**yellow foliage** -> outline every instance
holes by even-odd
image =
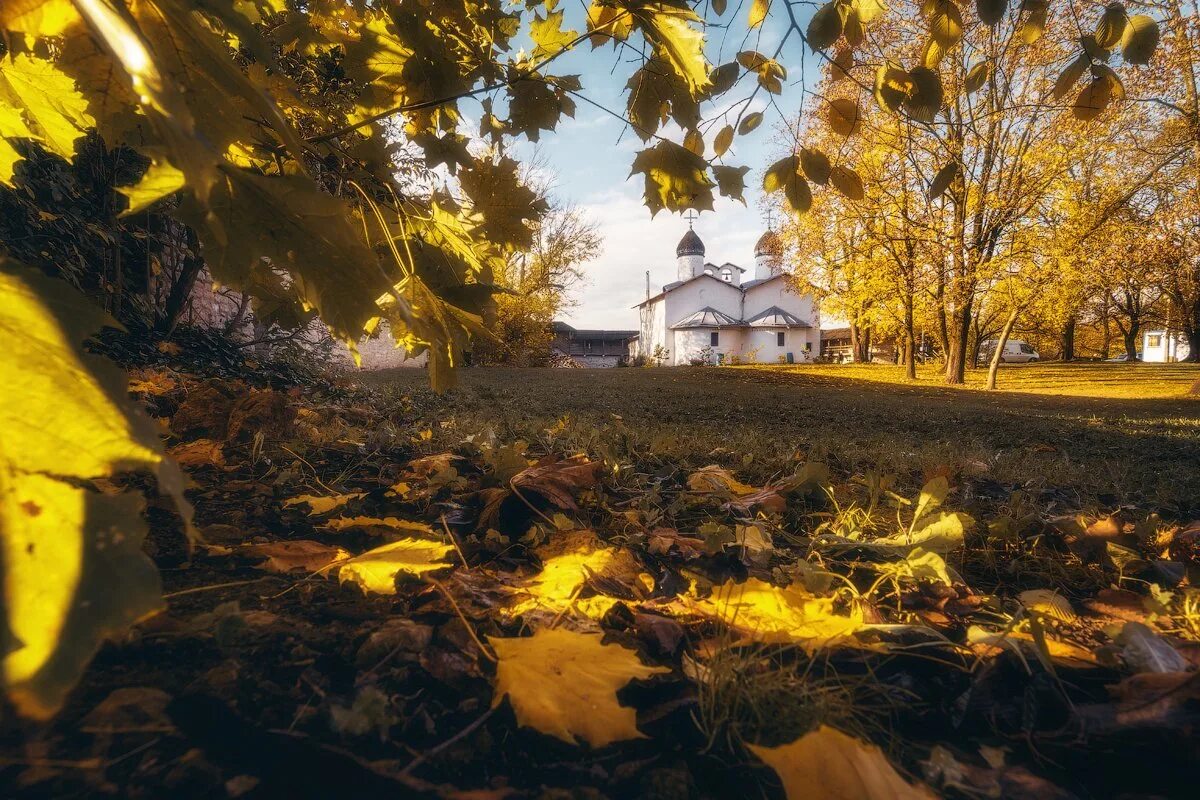
[[[284,500],[283,507],[290,507],[303,504],[308,506],[310,515],[320,515],[336,509],[351,501],[366,496],[361,492],[325,496],[301,495]],[[332,520],[328,525],[335,527]]]
[[[644,737],[637,729],[635,710],[619,706],[615,693],[633,680],[671,671],[662,667],[649,667],[642,664],[634,652],[619,646],[602,644],[600,635],[574,632],[562,629],[543,629],[526,638],[489,638],[497,659],[493,707],[507,696],[512,704],[518,723],[573,744],[577,737],[593,747],[603,747],[611,742]]]
[[[141,498],[130,495],[105,496],[83,487],[83,482],[138,468],[158,472],[160,486],[178,493],[182,482],[178,472],[163,460],[153,425],[137,415],[126,396],[124,378],[101,359],[82,352],[81,341],[107,321],[104,315],[67,287],[28,272],[9,261],[0,261],[0,331],[6,346],[0,350],[0,550],[4,615],[0,628],[11,632],[12,641],[0,641],[2,683],[20,712],[45,718],[56,710],[101,641],[160,607],[158,572],[139,549],[146,530],[140,518]]]
[[[444,558],[453,550],[453,546],[426,540],[406,538],[373,549],[343,563],[338,572],[339,580],[343,582],[349,581],[358,584],[364,591],[389,595],[396,594],[395,584],[396,574],[418,575],[447,567]]]
[[[753,578],[739,584],[732,581],[714,588],[711,597],[700,598],[692,594],[682,596],[679,601],[685,610],[719,620],[734,629],[762,642],[798,644],[810,652],[848,637],[865,627],[861,612],[853,611],[848,615],[835,613],[833,599],[815,597],[795,584],[783,589]]]
[[[541,609],[556,613],[566,610],[589,575],[620,577],[628,580],[636,577],[637,565],[632,556],[623,551],[603,545],[591,531],[581,530],[557,536],[552,542],[535,551],[543,560],[543,569],[522,588],[531,596],[511,606],[509,610],[511,614],[521,614]],[[616,602],[611,598],[600,596],[575,601],[574,608],[589,618],[598,619]]]
[[[750,750],[779,774],[788,800],[933,800],[936,796],[927,787],[910,785],[893,767],[878,747],[863,742],[828,726],[822,726],[791,743],[777,747],[749,746]]]

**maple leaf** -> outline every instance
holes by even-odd
[[[665,59],[685,82],[692,94],[698,96],[710,85],[709,69],[703,53],[704,37],[701,29],[693,24],[702,21],[684,0],[618,0],[615,4],[628,10],[636,26],[653,46],[655,54]]]
[[[415,576],[449,566],[443,559],[454,550],[453,546],[423,539],[405,538],[373,549],[342,563],[338,571],[338,577],[341,582],[349,581],[358,584],[365,591],[388,595],[396,594],[395,581],[397,574],[402,573]]]
[[[689,209],[702,210],[713,210],[712,181],[707,174],[707,164],[703,158],[675,143],[665,140],[655,146],[641,151],[636,156],[630,174],[644,173],[644,195],[646,204],[653,216],[663,209],[679,212]]]
[[[861,800],[935,800],[936,796],[924,785],[915,786],[907,782],[895,769],[877,746],[860,741],[831,727],[823,725],[788,744],[777,747],[749,745],[749,749],[780,776],[788,800],[827,800],[831,798]]]
[[[0,136],[8,138],[32,138],[43,144],[48,150],[70,161],[74,155],[74,142],[86,134],[87,129],[95,125],[95,121],[88,112],[88,102],[76,88],[74,80],[52,63],[23,54],[0,59]],[[11,160],[0,161],[0,173],[11,175]]]
[[[671,671],[663,667],[650,667],[641,663],[634,652],[617,645],[603,645],[601,635],[575,632],[563,629],[541,629],[528,638],[488,638],[497,657],[493,706],[498,705],[507,695],[519,723],[573,744],[580,738],[594,748],[617,741],[645,737],[636,729],[636,711],[618,704],[616,692],[632,681]]]
[[[745,203],[744,193],[745,185],[745,176],[750,168],[746,166],[736,167],[734,166],[718,165],[713,167],[713,174],[716,180],[721,195]]]
[[[564,12],[560,11],[552,11],[544,18],[535,13],[534,17],[530,25],[530,37],[535,44],[534,57],[539,58],[553,55],[563,50],[580,35],[576,31],[562,28]]]
[[[84,488],[85,482],[136,469],[157,472],[160,487],[175,494],[177,508],[184,509],[181,474],[162,456],[156,426],[136,412],[126,393],[126,379],[104,359],[84,352],[82,342],[112,320],[64,284],[41,276],[9,260],[0,259],[0,331],[6,344],[0,352],[0,558],[3,593],[0,623],[0,681],[21,713],[45,719],[58,708],[101,642],[162,606],[157,569],[140,548],[146,532],[140,494],[106,495]]]
[[[533,231],[530,225],[540,219],[548,210],[548,202],[520,181],[517,161],[506,156],[494,162],[485,158],[460,171],[459,178],[460,187],[471,201],[473,211],[483,218],[479,228],[487,239],[506,251],[527,249],[533,245]]]
[[[670,115],[683,129],[694,129],[700,120],[699,104],[684,81],[676,74],[664,60],[655,58],[649,61],[632,75],[626,85],[629,94],[627,111],[635,133],[644,141],[648,141]]]

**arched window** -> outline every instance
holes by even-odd
[[[725,282],[732,282],[732,270],[729,268],[723,268],[721,271],[721,279]]]
[[[711,268],[706,268],[704,271],[705,274],[711,276],[715,276],[714,274],[714,270]]]

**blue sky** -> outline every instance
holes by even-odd
[[[556,197],[580,207],[598,225],[605,241],[603,254],[585,265],[586,284],[573,293],[574,306],[562,317],[579,328],[636,329],[638,315],[631,307],[645,298],[645,271],[650,270],[653,291],[675,278],[675,245],[688,227],[683,217],[662,210],[653,220],[642,202],[643,176],[628,177],[634,154],[646,146],[622,121],[584,102],[578,102],[575,119],[563,119],[555,133],[544,133],[535,148],[549,171]],[[765,110],[767,120],[748,137],[737,137],[723,163],[749,166],[745,205],[717,197],[714,212],[703,212],[694,227],[705,243],[707,260],[752,266],[754,243],[766,226],[761,179],[762,169],[781,154],[776,131],[779,115],[767,109],[762,92],[751,110]],[[555,74],[581,73],[585,94],[599,104],[624,114],[624,84],[638,64],[606,47],[593,51],[586,45],[554,62]],[[753,48],[770,56],[779,39],[773,32],[781,26],[772,16],[748,42],[744,42],[746,9],[731,3],[723,19],[732,21],[732,32],[710,28],[708,55],[713,64],[731,61],[738,51]],[[784,114],[794,116],[801,102],[801,40],[795,36],[779,59],[789,70],[784,92],[776,101]],[[565,0],[566,27],[583,30],[581,6],[569,7],[580,0]],[[803,54],[809,87],[815,85],[817,58],[808,52]],[[744,98],[752,88],[752,77],[744,78],[730,93],[729,98]],[[683,136],[673,123],[664,133],[679,143]],[[535,147],[522,142],[516,154],[527,158]],[[707,119],[712,103],[701,109]],[[724,123],[712,126],[712,136]]]

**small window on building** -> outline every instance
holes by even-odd
[[[1161,335],[1148,335],[1147,346],[1151,348],[1158,348],[1162,346],[1162,339]]]
[[[732,282],[732,278],[733,276],[731,268],[723,268],[721,271],[721,279],[725,282]]]
[[[704,271],[705,274],[711,276],[715,276],[714,270],[711,268],[706,268]]]
[[[804,351],[807,352],[811,352],[812,348],[812,346],[811,342],[805,342],[804,347]]]
[[[719,345],[719,332],[714,331],[710,333],[710,346],[714,346],[714,347]]]
[[[776,335],[777,341],[777,346],[781,347],[785,345],[786,335],[784,331],[778,331]]]

